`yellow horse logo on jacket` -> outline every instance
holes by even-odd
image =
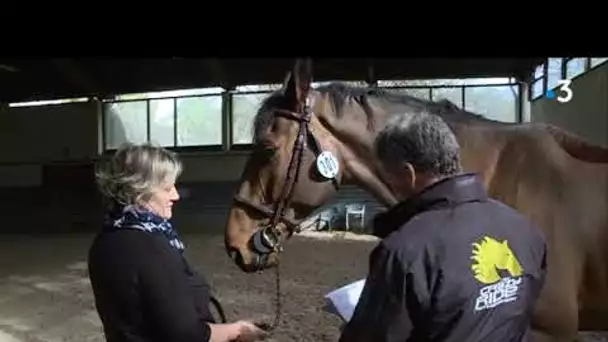
[[[473,243],[473,256],[471,257],[475,262],[471,267],[475,277],[479,281],[484,284],[493,284],[502,279],[498,270],[505,270],[509,273],[511,277],[517,277],[523,275],[523,269],[520,263],[510,248],[507,239],[501,242],[485,235],[480,242]]]

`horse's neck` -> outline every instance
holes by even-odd
[[[369,123],[364,113],[355,112],[347,114],[340,118],[333,116],[324,120],[326,127],[337,141],[340,146],[345,167],[345,180],[352,182],[373,195],[378,201],[386,206],[391,206],[397,202],[379,171],[379,161],[374,151],[374,141],[379,132],[384,128],[391,113],[406,112],[410,109],[399,105],[393,105],[385,110],[377,110],[372,118],[373,122]],[[493,149],[487,139],[498,139],[492,137],[494,124],[487,125],[463,123],[458,117],[455,121],[448,116],[443,116],[444,120],[448,123],[455,133],[462,147],[462,161],[466,171],[479,173],[487,186],[493,175],[494,166],[498,158],[497,149]]]
[[[379,162],[374,152],[374,140],[380,130],[384,127],[387,116],[380,112],[373,117],[373,123],[369,123],[364,113],[349,113],[339,118],[333,115],[322,118],[323,126],[333,138],[340,151],[344,168],[343,181],[354,183],[374,196],[379,202],[388,207],[394,205],[397,201],[382,178],[379,171]]]
[[[508,134],[498,126],[493,124],[488,125],[469,122],[465,123],[453,121],[448,117],[443,117],[455,134],[460,145],[461,163],[465,172],[471,172],[478,173],[488,188],[494,176],[502,148],[508,141]]]

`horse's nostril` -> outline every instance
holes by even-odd
[[[235,248],[230,248],[229,252],[228,253],[230,257],[237,265],[242,266],[244,263],[243,257],[239,250]]]
[[[233,260],[237,257],[238,251],[235,249],[231,249],[228,253],[229,257]]]

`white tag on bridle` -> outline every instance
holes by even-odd
[[[339,164],[337,158],[329,151],[324,151],[317,157],[316,161],[317,169],[322,176],[328,179],[332,179],[338,175],[339,168]]]

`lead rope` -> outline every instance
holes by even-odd
[[[211,295],[210,296],[210,301],[213,305],[218,313],[219,314],[221,323],[227,323],[227,318],[223,309],[219,301],[215,296]]]
[[[282,312],[280,284],[280,258],[277,258],[275,269],[275,317],[273,322],[270,326],[266,328],[266,331],[272,332],[279,326]],[[295,175],[289,175],[293,172],[289,172],[293,168],[289,167],[287,177],[294,176],[294,181],[291,186],[286,197],[289,198],[297,180],[299,174],[301,163],[301,158],[303,153],[303,149],[301,145],[303,145],[303,141],[302,134],[299,134],[301,140],[297,142],[296,148],[295,146],[294,150],[294,158],[292,158],[292,161],[296,160],[297,165],[295,168]],[[305,128],[303,134],[305,136]],[[296,152],[299,156],[295,156]],[[303,130],[302,125],[300,129]]]
[[[275,271],[275,287],[276,285],[275,291],[276,289],[275,298],[275,319],[272,325],[269,330],[273,331],[278,327],[280,323],[282,307],[281,302],[280,279],[280,272],[279,268],[280,264],[277,257],[277,263]]]
[[[297,165],[289,165],[287,175],[287,184],[291,184],[288,189],[284,188],[283,190],[286,191],[285,198],[289,199],[293,191],[298,180],[303,156],[304,146],[306,142],[307,134],[307,124],[310,119],[306,116],[301,118],[299,130],[298,139],[294,147],[291,162],[295,162]],[[267,332],[272,332],[279,326],[282,312],[280,284],[280,258],[277,258],[275,269],[275,317],[273,323],[268,327],[264,327]],[[283,205],[287,205],[288,200],[283,203],[278,204],[282,215]],[[291,177],[293,177],[293,182],[289,182]],[[275,213],[279,212],[277,209]]]

